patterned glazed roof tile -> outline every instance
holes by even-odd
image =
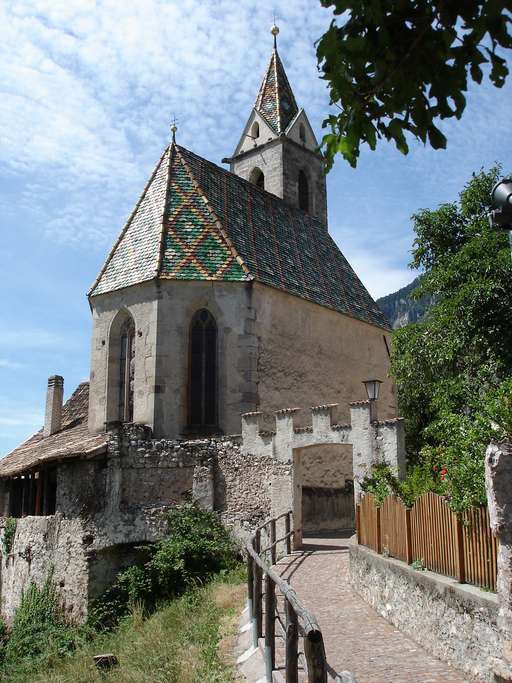
[[[179,146],[173,145],[165,152],[131,218],[113,249],[90,295],[95,295],[158,277],[183,280],[218,280],[239,281],[255,279],[265,284],[387,329],[387,321],[321,222],[299,209],[288,206],[283,200]]]
[[[293,93],[277,50],[274,49],[256,100],[255,108],[265,119],[277,134],[285,132],[288,126],[299,110]]]

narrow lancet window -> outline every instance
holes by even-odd
[[[305,211],[309,211],[310,202],[309,201],[309,186],[307,177],[304,171],[300,169],[298,177],[298,192],[299,208]]]
[[[217,421],[217,328],[215,320],[209,311],[201,308],[193,317],[190,330],[190,360],[189,383],[189,426],[193,428],[212,430],[216,427]]]
[[[135,334],[135,328],[132,318],[125,322],[121,331],[120,344],[120,361],[119,366],[120,370],[119,387],[119,417],[121,421],[128,422],[133,422],[134,384]]]

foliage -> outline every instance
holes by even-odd
[[[426,569],[423,558],[419,559],[417,559],[412,562],[411,567],[413,569],[417,571],[423,571]]]
[[[67,623],[64,613],[58,602],[51,573],[41,588],[32,582],[22,596],[21,602],[16,612],[10,633],[3,627],[1,636],[2,648],[2,664],[0,668],[0,677],[10,680],[13,673],[45,666],[53,659],[68,656],[73,653],[77,646],[85,641],[89,634],[86,628],[73,626]]]
[[[12,517],[7,517],[5,522],[3,538],[2,539],[2,544],[4,551],[5,555],[9,555],[11,551],[17,526],[17,519]]]
[[[512,434],[512,383],[508,380],[512,373],[512,261],[505,235],[490,228],[486,216],[489,206],[490,190],[502,169],[495,168],[475,174],[460,195],[458,203],[446,204],[435,210],[422,210],[413,217],[416,235],[412,265],[425,270],[415,296],[432,295],[436,301],[422,321],[397,331],[394,335],[391,372],[397,384],[400,411],[406,420],[408,454],[419,469],[413,469],[409,476],[425,477],[428,467],[448,470],[443,481],[431,486],[440,486],[444,494],[450,497],[452,509],[460,510],[485,501],[484,474],[484,450],[491,438],[506,438]]]
[[[468,82],[482,83],[484,65],[490,66],[489,79],[495,87],[502,87],[509,73],[505,60],[498,52],[512,47],[512,37],[508,30],[512,5],[510,0],[454,0],[448,3],[440,0],[320,0],[323,7],[332,7],[335,16],[329,28],[317,43],[317,55],[320,70],[329,87],[331,103],[339,107],[339,113],[328,116],[323,125],[331,130],[322,138],[329,169],[336,154],[340,153],[352,166],[356,166],[362,142],[374,150],[379,139],[393,140],[397,148],[405,155],[408,151],[407,134],[437,149],[446,147],[446,138],[435,124],[442,119],[454,117],[460,119],[465,108]]]
[[[122,615],[126,615],[134,605],[139,603],[146,609],[152,610],[159,601],[182,593],[193,585],[207,581],[215,573],[228,571],[237,564],[237,545],[216,514],[204,510],[193,504],[185,504],[172,510],[168,515],[168,536],[153,544],[139,547],[144,561],[139,565],[134,565],[119,573],[114,584],[101,599],[94,604],[91,611],[91,623],[104,626],[114,626]]]
[[[121,683],[167,683],[174,680],[183,683],[227,683],[235,680],[231,662],[223,658],[224,649],[231,651],[231,644],[225,649],[226,640],[235,634],[245,595],[243,567],[234,571],[217,577],[206,586],[192,589],[182,596],[165,603],[147,619],[139,608],[135,608],[114,630],[96,632],[93,639],[83,642],[71,657],[50,659],[44,667],[36,660],[23,667],[11,668],[7,680],[11,683],[75,683],[80,680],[95,683],[111,679]],[[92,657],[100,652],[114,652],[121,665],[110,675],[103,674],[96,669]]]

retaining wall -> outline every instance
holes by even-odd
[[[499,663],[498,654],[502,650],[497,626],[498,606],[496,595],[428,571],[418,571],[400,561],[378,555],[365,547],[354,545],[350,547],[350,579],[353,589],[380,614],[438,658],[465,672],[469,679],[495,683],[494,670]]]

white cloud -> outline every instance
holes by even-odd
[[[124,200],[127,213],[169,137],[168,127],[172,112],[179,118],[179,142],[217,161],[230,153],[253,103],[272,45],[268,31],[273,11],[273,3],[226,0],[214,2],[148,0],[126,3],[110,0],[96,3],[89,0],[33,0],[25,3],[6,2],[0,5],[0,23],[4,30],[0,47],[0,128],[1,132],[0,158],[4,171],[29,178],[22,205],[33,213],[35,223],[56,240],[102,246],[122,227],[118,202]],[[280,37],[290,77],[299,100],[309,103],[308,112],[317,125],[328,101],[324,84],[317,78],[313,41],[325,30],[330,12],[305,0],[297,0],[287,6]]]
[[[4,325],[2,326],[2,335],[0,335],[0,347],[18,349],[35,349],[44,347],[47,348],[58,348],[66,341],[60,336],[50,331],[38,328],[9,329]]]
[[[24,366],[20,363],[15,361],[12,361],[6,358],[0,358],[0,369],[4,368],[5,369],[18,369]]]

